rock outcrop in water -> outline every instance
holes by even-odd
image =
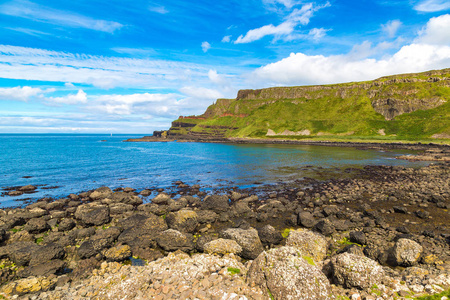
[[[254,90],[241,90],[235,99],[219,99],[200,116],[181,117],[173,122],[167,137],[176,140],[211,141],[224,141],[234,138],[309,138],[324,139],[332,137],[364,137],[398,139],[444,139],[450,136],[450,69],[413,74],[408,74],[383,77],[373,81],[315,86],[291,87],[278,87]]]

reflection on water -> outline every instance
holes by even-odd
[[[386,152],[375,150],[362,150],[351,148],[299,145],[250,145],[198,143],[125,143],[121,141],[136,136],[122,135],[112,137],[104,135],[9,135],[2,134],[0,138],[0,187],[15,186],[31,184],[41,185],[37,193],[18,197],[0,197],[2,206],[18,205],[13,199],[35,198],[47,196],[58,197],[91,189],[104,185],[114,188],[122,186],[131,186],[138,189],[153,187],[167,187],[177,180],[181,180],[189,184],[199,183],[203,186],[215,187],[238,186],[252,186],[255,182],[266,183],[274,183],[283,180],[293,180],[305,177],[319,177],[339,172],[343,168],[359,168],[365,165],[390,165],[421,166],[427,163],[398,160],[394,157],[406,151]],[[42,186],[57,186],[60,188],[44,190]]]

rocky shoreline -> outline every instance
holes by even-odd
[[[1,295],[7,299],[147,299],[403,299],[441,292],[450,289],[450,163],[442,163],[418,169],[400,167],[368,166],[360,170],[351,170],[352,176],[339,176],[323,181],[304,178],[288,184],[266,189],[229,189],[221,193],[207,195],[200,186],[174,182],[174,189],[148,189],[136,192],[133,188],[111,189],[104,187],[59,199],[42,199],[25,207],[0,210],[0,265]],[[32,190],[30,185],[21,190]]]

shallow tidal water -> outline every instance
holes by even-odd
[[[392,151],[364,150],[348,147],[333,147],[298,145],[224,144],[202,143],[126,143],[121,141],[130,138],[137,138],[143,135],[112,135],[28,134],[0,134],[0,192],[4,193],[4,188],[31,184],[39,187],[36,193],[13,197],[4,195],[0,196],[0,207],[8,207],[21,205],[25,199],[36,199],[44,197],[61,197],[103,186],[113,188],[130,186],[138,190],[146,188],[169,187],[178,179],[188,184],[199,184],[206,189],[225,188],[235,186],[245,188],[265,184],[272,184],[309,177],[321,177],[321,170],[330,170],[336,174],[347,168],[360,168],[366,165],[399,165],[409,167],[427,166],[427,162],[411,162],[394,158],[413,151],[400,150]]]

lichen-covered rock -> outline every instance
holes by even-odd
[[[169,213],[166,218],[166,221],[170,229],[171,228],[182,232],[186,232],[190,233],[194,232],[199,222],[198,221],[197,213],[192,210],[183,209],[176,212]]]
[[[160,247],[167,251],[174,251],[179,250],[186,251],[190,251],[194,249],[194,245],[192,241],[189,237],[178,231],[173,229],[169,229],[162,232],[157,239],[157,242]]]
[[[247,278],[249,283],[256,285],[262,288],[268,298],[293,300],[296,299],[313,300],[320,299],[330,299],[331,289],[330,283],[324,274],[314,264],[310,259],[304,259],[297,249],[290,247],[280,247],[262,253],[254,260],[249,269]]]
[[[113,193],[111,189],[108,187],[100,187],[91,193],[89,196],[92,200],[98,200],[110,197]]]
[[[1,288],[1,292],[7,295],[23,295],[31,293],[35,293],[40,291],[44,291],[50,289],[56,282],[56,280],[49,280],[43,277],[31,277],[29,278],[22,279],[12,282],[8,283]]]
[[[291,230],[288,237],[286,241],[286,246],[293,247],[300,251],[301,255],[307,256],[313,258],[316,262],[321,261],[326,257],[327,249],[327,242],[325,238],[321,235],[309,230],[300,229],[296,230]]]
[[[242,248],[241,257],[248,259],[255,259],[263,251],[263,247],[258,234],[257,230],[253,228],[247,229],[235,228],[231,228],[222,232],[222,237],[226,239],[231,239],[236,241]]]
[[[415,264],[418,260],[423,250],[423,247],[415,241],[409,239],[401,238],[396,243],[393,250],[393,255],[397,264],[403,266],[411,266]]]
[[[343,253],[331,259],[333,279],[338,283],[348,288],[352,288],[367,289],[371,287],[375,284],[380,284],[384,276],[384,272],[381,266],[373,260],[364,256],[347,253]]]
[[[122,261],[130,257],[131,255],[131,250],[130,246],[126,245],[119,245],[108,249],[103,252],[105,253],[103,253],[105,257],[108,261]]]
[[[218,238],[220,239],[213,240],[203,245],[203,249],[205,253],[212,254],[216,254],[223,255],[233,253],[233,254],[237,254],[239,255],[242,251],[242,247],[235,241],[230,239],[226,239]]]

